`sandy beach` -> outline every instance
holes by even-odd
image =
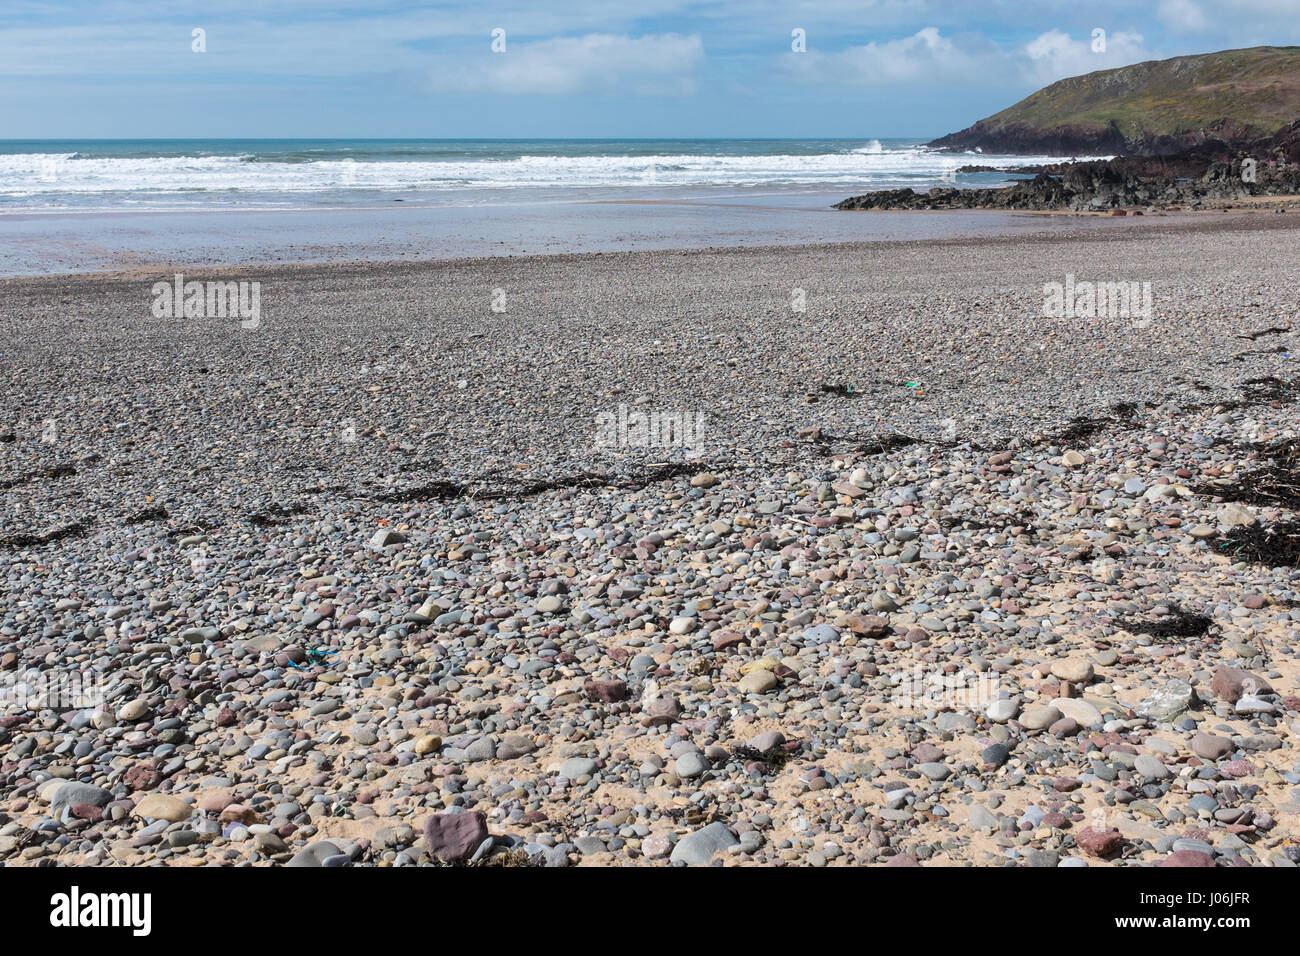
[[[257,283],[257,315],[158,317],[176,270],[145,263],[125,274],[0,279],[0,592],[0,669],[92,683],[103,699],[48,715],[0,709],[0,856],[8,863],[400,865],[436,860],[492,865],[667,864],[1116,866],[1167,861],[1295,866],[1300,804],[1300,575],[1295,566],[1296,225],[1292,216],[1254,215],[1105,225],[1082,219],[1046,234],[869,243],[396,262],[183,268],[183,282]],[[1150,283],[1151,314],[1045,316],[1045,286],[1065,282]]]

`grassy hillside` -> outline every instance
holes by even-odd
[[[1169,152],[1216,138],[1228,142],[1248,141],[1267,136],[1300,117],[1300,47],[1258,47],[1146,62],[1061,80],[965,130],[942,138],[932,145],[968,148],[1001,149],[1012,145],[1025,152],[1053,143],[1085,148],[1090,146],[1121,147],[1124,152]]]

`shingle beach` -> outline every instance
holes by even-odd
[[[259,318],[156,318],[152,288],[174,272],[0,280],[0,788],[0,859],[11,865],[550,865],[1294,866],[1300,859],[1300,481],[1296,311],[1300,229],[1287,214],[1208,221],[1176,216],[1121,230],[927,242],[208,270],[183,280],[260,283]],[[1152,315],[1045,316],[1047,283],[1150,282]],[[37,697],[76,685],[85,695],[50,708]]]

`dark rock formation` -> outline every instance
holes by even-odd
[[[963,189],[939,186],[924,194],[908,189],[878,191],[846,199],[834,207],[843,210],[900,210],[975,209],[1101,211],[1125,208],[1195,207],[1205,200],[1243,200],[1249,197],[1300,195],[1300,121],[1273,136],[1255,143],[1247,155],[1225,155],[1222,149],[1200,147],[1172,157],[1121,157],[1111,160],[1022,168],[1035,176],[1002,188]]]
[[[930,147],[955,150],[968,150],[979,149],[985,152],[1004,154],[1041,154],[1054,156],[1083,155],[1108,155],[1126,152],[1128,145],[1126,138],[1113,126],[1097,129],[1068,125],[1056,126],[1046,130],[1034,124],[1025,122],[998,122],[992,119],[984,119],[964,130],[944,136],[929,143]]]

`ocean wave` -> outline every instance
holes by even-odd
[[[886,188],[900,184],[954,181],[957,168],[968,161],[962,154],[944,153],[918,146],[886,146],[874,139],[859,147],[820,152],[692,153],[573,155],[536,153],[446,158],[354,159],[348,156],[311,157],[302,150],[274,154],[121,156],[95,156],[81,152],[0,154],[0,197],[126,194],[162,195],[207,192],[259,194],[351,190],[452,190],[572,187],[699,186],[831,186],[849,188]],[[1002,168],[1054,161],[1054,157],[981,155],[981,164]]]

